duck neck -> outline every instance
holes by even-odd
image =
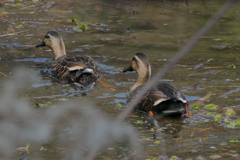
[[[55,59],[56,59],[64,55],[66,55],[66,52],[64,43],[61,37],[58,42],[54,42],[52,45],[52,48],[51,48],[53,51],[55,55]]]
[[[151,70],[150,65],[148,69],[142,69],[141,72],[137,72],[138,76],[137,82],[133,84],[131,88],[130,89],[131,91],[138,87],[138,86],[143,85],[148,82],[148,81],[150,78],[151,74]]]

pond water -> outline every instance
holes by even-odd
[[[113,120],[124,110],[129,88],[136,79],[136,73],[122,73],[118,71],[129,65],[134,53],[143,52],[150,58],[153,74],[163,67],[195,34],[216,12],[225,1],[221,0],[193,1],[188,4],[179,0],[160,1],[134,0],[129,1],[119,0],[60,0],[56,1],[26,0],[19,1],[5,0],[0,2],[0,57],[1,69],[0,80],[3,82],[13,77],[13,69],[21,67],[31,68],[41,77],[26,89],[17,92],[20,99],[28,99],[32,107],[40,112],[55,107],[54,103],[84,100],[94,105],[96,111]],[[156,123],[161,126],[162,131],[155,131],[156,125],[145,113],[134,112],[128,116],[124,123],[135,129],[139,145],[143,147],[144,151],[140,156],[132,156],[133,150],[123,142],[112,144],[99,151],[95,159],[171,159],[196,159],[200,160],[207,159],[240,159],[240,134],[240,111],[239,107],[240,97],[240,74],[239,70],[240,50],[240,15],[239,2],[237,2],[215,25],[183,59],[177,64],[159,81],[173,84],[182,90],[190,104],[190,110],[193,114],[193,118],[165,119]],[[113,87],[104,87],[101,83],[97,83],[91,90],[84,90],[72,85],[62,83],[50,77],[48,65],[54,57],[52,52],[47,48],[34,48],[33,46],[41,41],[49,30],[58,30],[64,41],[68,55],[87,55],[92,56],[100,68],[101,74],[101,80]],[[32,159],[39,156],[43,159],[72,159],[67,156],[63,158],[62,154],[68,153],[71,142],[59,145],[54,141],[63,135],[71,137],[71,128],[66,120],[68,116],[63,116],[62,122],[57,125],[58,134],[54,134],[52,140],[44,143],[42,151],[33,148],[30,153],[24,152],[20,154],[15,152],[10,156],[19,159]],[[80,24],[87,24],[88,28],[84,31],[80,30],[75,23],[70,21],[74,20]],[[4,94],[5,88],[2,82],[1,90]]]

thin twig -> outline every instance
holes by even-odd
[[[24,30],[26,31],[21,31],[7,34],[1,35],[0,36],[1,37],[3,37],[7,36],[14,35],[21,33],[23,33],[28,31],[30,30]]]

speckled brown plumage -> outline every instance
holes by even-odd
[[[159,83],[146,93],[136,105],[136,109],[147,112],[152,112],[156,115],[161,116],[168,116],[166,115],[178,116],[186,113],[188,109],[187,107],[188,107],[187,101],[185,97],[179,89],[174,86],[170,84],[164,83]],[[123,69],[123,72],[130,71],[136,71],[138,75],[138,79],[136,83],[131,87],[127,102],[128,102],[134,98],[142,89],[144,85],[149,79],[151,74],[151,70],[150,63],[147,56],[145,54],[141,53],[136,53],[138,54],[135,54],[131,62],[130,67]]]
[[[99,75],[99,71],[98,67],[95,62],[91,57],[87,56],[79,56],[75,57],[65,56],[61,56],[54,61],[52,65],[52,76],[56,77],[56,78],[64,81],[68,83],[72,83],[76,82],[83,86],[90,86],[94,84],[100,77]],[[88,66],[86,67],[89,68],[93,70],[93,73],[83,73],[84,71],[83,69],[79,70],[70,71],[67,66],[71,62],[81,62]]]
[[[64,81],[68,83],[74,83],[84,87],[88,87],[92,86],[97,82],[100,77],[99,73],[99,69],[95,62],[91,57],[87,56],[66,56],[65,46],[63,41],[61,37],[58,32],[54,31],[49,31],[45,36],[41,44],[37,45],[36,46],[36,47],[47,46],[52,49],[55,55],[55,60],[52,64],[52,76],[60,80]]]

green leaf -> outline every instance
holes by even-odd
[[[230,123],[225,126],[228,128],[235,128],[236,124],[234,121],[231,121]]]
[[[39,107],[41,107],[45,106],[45,104],[39,103],[34,104]]]
[[[153,157],[155,158],[148,158],[144,160],[158,160],[158,157]]]
[[[234,64],[230,64],[230,66],[229,64],[227,68],[236,69],[236,66]]]
[[[199,109],[199,106],[198,105],[194,105],[192,108],[192,109],[197,110]]]
[[[40,151],[43,151],[47,149],[42,146],[40,149]]]
[[[209,112],[207,112],[206,115],[211,115],[211,113]]]
[[[160,141],[155,141],[154,143],[156,144],[160,144]]]
[[[147,140],[145,141],[151,140],[147,137],[142,137],[142,140]]]
[[[116,107],[121,107],[122,106],[119,102],[118,104],[117,102]]]
[[[71,20],[71,22],[76,23],[77,23],[77,18],[76,17],[72,17]]]
[[[151,128],[150,131],[154,132],[156,130],[153,128]]]
[[[145,123],[141,120],[137,120],[136,124],[142,124]]]
[[[240,126],[240,120],[239,118],[236,122],[236,126]]]
[[[76,26],[84,32],[88,29],[88,25],[86,24],[78,24],[80,25]]]
[[[240,141],[237,139],[233,139],[229,141],[232,143],[238,143]]]
[[[215,116],[214,117],[215,121],[217,121],[221,118],[223,117],[221,115],[217,115]]]
[[[224,39],[218,38],[216,38],[212,40],[216,41],[222,41]]]
[[[210,108],[214,107],[216,105],[214,104],[208,104],[206,105],[205,106],[205,107]]]
[[[226,115],[228,116],[236,114],[234,110],[232,109],[227,109],[225,112]]]
[[[213,111],[216,111],[217,108],[214,106],[215,107],[211,107],[212,112]]]

